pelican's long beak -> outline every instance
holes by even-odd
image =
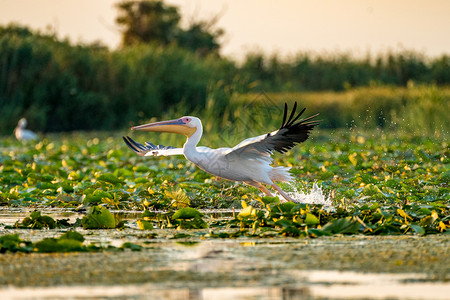
[[[135,130],[155,132],[163,132],[176,133],[185,135],[189,137],[195,133],[196,129],[195,127],[190,127],[181,119],[177,119],[175,120],[163,121],[136,126],[131,128],[131,130]]]

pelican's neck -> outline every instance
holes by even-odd
[[[202,136],[203,129],[201,124],[196,127],[197,129],[194,134],[188,137],[186,142],[185,143],[183,148],[183,152],[186,158],[191,161],[195,163],[197,162],[197,156],[198,152],[196,148]]]
[[[186,143],[184,144],[184,148],[187,149],[195,149],[200,140],[202,136],[203,129],[201,124],[196,127],[196,130],[194,134],[188,137]]]

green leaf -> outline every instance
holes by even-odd
[[[98,177],[97,178],[98,181],[101,181],[114,184],[124,184],[125,182],[117,177],[111,173],[106,173],[104,174],[103,174]]]
[[[133,251],[140,251],[142,250],[142,246],[129,242],[124,242],[126,243],[122,244],[121,248],[126,249],[131,249]]]
[[[320,229],[308,228],[307,231],[308,235],[312,237],[329,236],[331,236],[331,233],[328,232]]]
[[[278,205],[278,208],[279,206],[281,212],[286,213],[293,211],[291,210],[297,205],[293,202],[285,202]]]
[[[173,239],[179,239],[191,237],[192,236],[186,233],[177,233],[175,234],[170,238]]]
[[[402,217],[406,219],[404,220],[412,220],[412,217],[408,215],[405,211],[401,209],[397,209],[397,214],[398,214]]]
[[[175,212],[172,217],[172,219],[176,220],[177,219],[189,219],[197,217],[202,217],[203,215],[202,213],[195,209],[190,207],[187,207],[180,209]]]
[[[77,172],[75,171],[71,171],[73,172],[70,172],[67,178],[69,180],[74,181],[78,181],[80,180],[82,176]]]
[[[142,218],[150,218],[154,217],[154,214],[156,214],[151,212],[147,209],[146,208],[142,214]]]
[[[410,226],[414,231],[416,233],[421,235],[425,235],[425,229],[422,227],[418,225],[411,224]]]
[[[450,170],[448,170],[440,174],[437,180],[437,182],[442,183],[447,183],[447,185],[450,181]]]
[[[206,228],[209,226],[208,225],[201,217],[197,216],[195,218],[191,219],[179,219],[177,220],[178,224],[178,229],[199,229]]]
[[[250,205],[247,206],[239,212],[237,218],[241,220],[256,216],[256,210]]]
[[[314,215],[310,213],[307,213],[305,220],[305,223],[308,225],[315,225],[320,223],[320,220]]]
[[[60,247],[61,245],[61,250],[58,252],[63,252],[86,251],[86,249],[81,241],[74,239],[65,238],[63,239],[59,239],[57,242]]]
[[[84,242],[85,239],[84,239],[83,235],[75,231],[69,231],[61,235],[59,239],[71,239],[76,240],[80,242]]]
[[[422,207],[417,211],[425,215],[431,215],[432,211],[430,209],[426,207]]]
[[[123,155],[123,151],[116,149],[112,149],[108,151],[107,156],[108,159],[115,158],[116,158],[120,159]]]
[[[84,247],[82,242],[78,240],[65,237],[66,238],[61,238],[57,239],[53,238],[46,238],[42,240],[35,243],[34,246],[38,252],[49,253],[63,252],[82,251],[86,251],[86,248]]]
[[[153,230],[154,228],[152,222],[151,222],[144,220],[138,220],[136,221],[138,226],[141,230]]]
[[[94,204],[99,204],[104,198],[107,199],[113,199],[113,198],[112,194],[109,193],[102,190],[96,190],[91,193],[89,193],[90,191],[90,189],[89,189],[84,192],[89,194],[86,194],[83,200],[83,203]]]
[[[4,253],[8,251],[11,252],[16,252],[21,250],[20,243],[23,241],[20,239],[18,234],[9,234],[1,236],[0,237],[0,253]]]
[[[165,191],[165,195],[169,198],[172,199],[172,206],[175,208],[187,208],[190,204],[190,199],[186,194],[181,188],[180,188],[175,191]]]
[[[351,217],[347,217],[345,218],[341,218],[328,223],[322,227],[322,230],[328,232],[332,234],[355,234],[359,232],[360,224],[360,223],[355,220]]]
[[[46,227],[50,229],[54,229],[56,226],[56,222],[52,217],[48,216],[44,215],[46,216],[43,216],[39,217],[37,221],[42,224],[43,227]]]
[[[279,201],[280,201],[278,197],[273,197],[265,196],[261,198],[261,201],[266,205],[268,205],[272,203],[279,203]]]
[[[108,229],[115,228],[116,224],[114,216],[109,210],[103,207],[99,206],[94,206],[90,208],[88,215],[83,217],[81,222],[84,229]]]
[[[16,222],[15,226],[19,228],[25,228],[38,229],[47,228],[52,229],[56,228],[57,223],[52,217],[48,216],[42,216],[40,211],[33,211],[30,215],[30,216],[23,219],[22,222]]]
[[[34,246],[37,250],[39,252],[47,253],[62,252],[64,248],[64,246],[58,243],[58,241],[54,238],[46,238],[42,240],[35,243]]]
[[[277,220],[275,223],[275,225],[283,228],[292,227],[290,226],[296,227],[293,221],[291,220],[290,220],[283,218],[284,219]]]
[[[33,219],[37,219],[41,216],[41,212],[36,210],[37,211],[32,211],[34,212],[30,213],[30,218]]]

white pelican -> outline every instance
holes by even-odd
[[[247,139],[232,148],[223,148],[213,149],[206,147],[197,147],[202,135],[203,130],[201,121],[198,117],[186,116],[174,120],[157,122],[133,127],[130,129],[135,130],[157,132],[166,132],[182,134],[188,136],[183,148],[166,147],[161,145],[155,145],[148,142],[144,145],[136,142],[127,136],[123,138],[128,147],[141,156],[154,156],[183,155],[201,169],[216,176],[233,181],[241,181],[247,184],[258,188],[265,194],[272,197],[272,193],[262,184],[268,184],[288,201],[294,200],[278,186],[275,181],[287,182],[293,179],[289,171],[290,167],[275,167],[271,166],[272,161],[271,154],[275,151],[283,153],[294,147],[298,143],[305,141],[309,136],[310,131],[317,125],[318,121],[311,121],[317,114],[297,122],[306,108],[296,115],[297,102],[296,101],[288,119],[288,107],[286,102],[282,125],[278,130],[259,136]]]
[[[20,141],[36,140],[38,137],[35,133],[30,130],[24,128],[27,126],[27,121],[25,118],[21,118],[18,123],[14,131],[14,133],[17,139]]]

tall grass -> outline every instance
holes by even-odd
[[[365,58],[353,58],[350,53],[319,54],[306,52],[300,52],[296,56],[282,59],[276,55],[268,56],[261,53],[252,53],[248,54],[240,71],[252,81],[256,83],[258,91],[273,91],[280,92],[314,90],[327,90],[342,91],[354,87],[367,86],[371,84],[405,86],[412,81],[419,83],[444,85],[450,83],[450,58],[447,54],[435,59],[425,58],[422,54],[412,51],[402,51],[398,52],[390,52],[374,55],[367,54]]]
[[[296,100],[308,108],[307,113],[320,112],[323,128],[381,128],[385,130],[406,129],[438,136],[448,133],[448,89],[444,86],[450,84],[450,60],[448,56],[430,60],[413,53],[388,54],[357,61],[346,54],[326,56],[302,53],[290,60],[282,60],[275,56],[268,58],[262,55],[249,55],[242,66],[228,59],[216,55],[201,57],[188,50],[173,46],[137,45],[112,51],[100,45],[74,45],[65,40],[59,40],[53,35],[34,32],[19,26],[0,27],[0,129],[1,134],[10,134],[21,117],[26,117],[31,128],[41,132],[83,130],[115,130],[156,117],[176,113],[201,115],[205,122],[205,131],[218,132],[233,138],[238,129],[261,133],[269,127],[259,128],[259,124],[278,126],[281,118],[283,102]],[[240,121],[242,126],[234,126]]]
[[[279,128],[283,119],[284,102],[288,102],[289,108],[293,108],[293,102],[297,101],[300,109],[306,107],[304,118],[319,113],[316,119],[321,120],[320,124],[313,134],[313,138],[324,138],[325,134],[317,135],[317,131],[330,132],[353,131],[357,134],[367,134],[383,136],[415,137],[428,138],[434,141],[440,140],[447,143],[450,138],[450,88],[440,88],[434,85],[410,85],[404,88],[381,86],[376,86],[354,89],[342,92],[308,92],[286,93],[235,93],[231,96],[231,101],[225,106],[211,98],[207,101],[206,108],[189,110],[187,106],[182,105],[171,109],[160,117],[145,120],[145,122],[176,118],[185,115],[201,117],[204,129],[204,136],[199,144],[214,147],[233,147],[244,139],[260,135]],[[182,147],[185,141],[185,137],[174,134],[152,134],[137,132],[126,132],[133,135],[140,141],[149,141],[178,147]]]
[[[209,107],[203,112],[198,112],[205,124],[205,128],[211,132],[220,132],[227,140],[235,142],[234,136],[241,138],[247,136],[263,134],[272,129],[277,129],[281,124],[285,101],[292,108],[294,100],[298,102],[300,108],[307,107],[304,117],[319,113],[317,118],[321,120],[319,127],[325,129],[343,128],[368,130],[377,129],[387,132],[404,131],[414,135],[429,136],[445,139],[450,138],[450,88],[440,88],[434,85],[421,85],[415,86],[411,84],[405,88],[382,86],[377,86],[357,88],[342,92],[307,92],[285,93],[253,93],[241,94],[235,93],[226,108],[216,108],[214,101],[210,99]],[[219,118],[217,115],[218,109],[222,109]]]
[[[132,121],[143,119],[147,116],[158,116],[175,104],[184,103],[191,108],[205,105],[208,88],[211,83],[227,77],[235,68],[227,60],[219,58],[202,58],[190,51],[173,46],[163,47],[156,45],[140,45],[115,51],[96,45],[73,45],[66,41],[59,41],[54,36],[36,34],[13,27],[5,29],[0,27],[0,115],[0,132],[7,133],[12,131],[19,118],[26,117],[29,121],[30,126],[42,131],[51,131],[115,129],[126,126]]]

